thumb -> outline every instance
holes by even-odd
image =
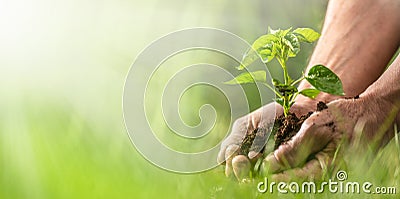
[[[273,152],[266,157],[263,162],[262,171],[264,173],[275,173],[286,170],[292,168],[298,167],[305,163],[307,159],[310,155],[314,154],[320,151],[331,141],[334,136],[334,132],[335,130],[334,126],[333,117],[327,109],[322,112],[317,112],[310,116],[303,124],[299,132],[289,141],[285,144],[280,145],[278,149]]]

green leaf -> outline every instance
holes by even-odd
[[[235,84],[243,84],[250,83],[261,82],[265,83],[266,81],[266,72],[264,71],[257,71],[253,72],[245,72],[239,75],[233,79],[223,83],[232,85]]]
[[[276,34],[279,30],[280,32],[280,29],[276,30],[273,30],[272,28],[268,26],[268,34]]]
[[[271,49],[267,49],[269,48],[265,49],[264,49],[259,52],[259,53],[261,57],[263,62],[266,63],[270,62],[275,56]]]
[[[334,73],[328,68],[322,65],[314,65],[309,71],[305,78],[309,83],[317,89],[323,92],[329,93],[335,95],[344,95],[344,93],[342,83],[338,76]]]
[[[292,30],[292,27],[289,28],[285,30],[281,30],[278,34],[279,34],[279,36],[283,37],[287,34]]]
[[[300,49],[300,42],[298,38],[292,33],[288,33],[290,34],[285,35],[283,42],[284,40],[284,42],[289,48],[288,56],[290,57],[294,57],[299,53]]]
[[[275,87],[283,85],[278,79],[272,78],[272,82]]]
[[[320,91],[316,89],[308,88],[309,89],[305,89],[299,92],[301,94],[312,99],[316,99],[315,98],[320,92]]]
[[[273,45],[272,48],[272,55],[277,56],[283,57],[282,56],[282,52],[283,54],[281,45]]]
[[[238,67],[235,67],[239,70],[242,70],[248,66],[256,60],[260,58],[259,57],[257,53],[251,48],[250,48],[248,52],[243,56],[241,63]]]
[[[257,51],[262,48],[269,44],[271,45],[279,39],[274,35],[272,34],[261,35],[252,45],[252,48]]]
[[[279,37],[283,37],[284,36],[292,30],[292,27],[289,28],[285,30],[281,30],[281,29],[274,30],[269,27],[268,28],[268,34],[270,34],[275,35]]]
[[[320,36],[320,34],[312,29],[310,28],[298,28],[292,32],[298,37],[298,38],[300,42],[306,42],[311,43],[317,40]]]
[[[238,70],[242,70],[259,58],[258,54],[259,54],[265,63],[271,61],[274,57],[272,50],[272,46],[274,45],[274,42],[278,41],[278,39],[275,35],[269,34],[268,34],[260,36],[252,45],[252,48],[249,49],[243,57],[240,66],[237,67]]]
[[[279,104],[283,107],[284,105],[284,100],[281,98],[277,98],[276,100],[275,98],[275,102],[277,102]]]

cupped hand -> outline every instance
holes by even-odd
[[[334,162],[335,153],[339,150],[343,143],[347,143],[348,146],[359,147],[367,145],[373,149],[377,149],[385,144],[394,136],[393,129],[393,124],[399,111],[399,107],[388,101],[373,95],[362,95],[356,99],[341,99],[333,101],[328,104],[328,108],[319,112],[315,112],[305,121],[297,134],[289,141],[270,154],[263,160],[262,169],[264,173],[273,173],[272,179],[280,181],[287,181],[294,178],[302,180],[311,179],[318,179],[322,177],[323,173],[327,169],[335,167]]]
[[[247,154],[239,154],[239,146],[246,134],[252,132],[258,128],[262,128],[269,129],[274,123],[275,116],[279,116],[283,114],[283,109],[278,103],[270,103],[245,116],[238,119],[233,124],[231,133],[222,143],[220,151],[218,155],[218,162],[221,164],[225,163],[225,173],[227,177],[234,176],[240,180],[247,177],[249,173],[251,163],[253,163],[262,156],[256,151],[251,151]],[[291,107],[291,112],[295,113],[298,116],[304,115],[310,111],[314,111],[316,106],[314,101],[309,100],[305,100],[302,102],[298,102]],[[265,142],[261,142],[257,144],[265,144]]]

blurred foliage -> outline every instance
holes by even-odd
[[[317,0],[295,1],[286,0],[278,1],[200,1],[168,1],[152,0],[146,1],[106,0],[100,1],[26,0],[0,1],[0,65],[1,69],[0,90],[0,198],[195,198],[249,198],[258,197],[255,185],[241,185],[223,176],[222,167],[201,174],[182,175],[161,170],[148,162],[136,151],[130,142],[124,127],[122,115],[122,90],[126,74],[135,57],[152,41],[172,31],[190,27],[200,26],[221,28],[236,34],[248,41],[252,41],[266,31],[267,26],[276,27],[310,27],[320,30],[325,8],[327,2]],[[304,66],[313,46],[307,46],[290,65]],[[247,91],[251,102],[251,111],[262,105],[253,102],[251,98],[254,88],[249,87]],[[201,104],[209,98],[199,91],[196,104]],[[391,183],[392,177],[386,177],[386,172],[381,173],[382,183]],[[296,77],[300,75],[301,68],[292,71],[290,75]],[[270,66],[272,73],[279,73],[279,67]],[[398,159],[389,158],[382,161],[398,161]],[[228,128],[226,124],[222,123],[220,128]]]

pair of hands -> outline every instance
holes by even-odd
[[[271,179],[282,181],[287,181],[292,178],[303,180],[310,179],[317,179],[322,178],[323,172],[327,169],[337,166],[333,161],[336,153],[343,143],[360,146],[365,143],[374,147],[379,147],[387,143],[393,135],[393,115],[396,116],[393,111],[394,104],[371,94],[364,94],[356,99],[337,99],[327,104],[328,108],[321,111],[313,113],[303,124],[298,133],[289,141],[285,144],[283,144],[275,151],[267,155],[261,155],[253,151],[246,155],[237,155],[240,143],[247,132],[250,132],[259,127],[264,127],[273,124],[267,115],[276,112],[277,117],[282,114],[282,108],[275,103],[271,103],[237,120],[233,125],[231,134],[223,142],[218,157],[218,163],[226,163],[225,172],[227,176],[235,176],[240,180],[247,178],[249,174],[252,164],[259,158],[264,158],[261,167],[261,171],[265,174],[273,174]],[[299,100],[293,105],[290,111],[300,116],[316,109],[316,101],[308,100]]]

